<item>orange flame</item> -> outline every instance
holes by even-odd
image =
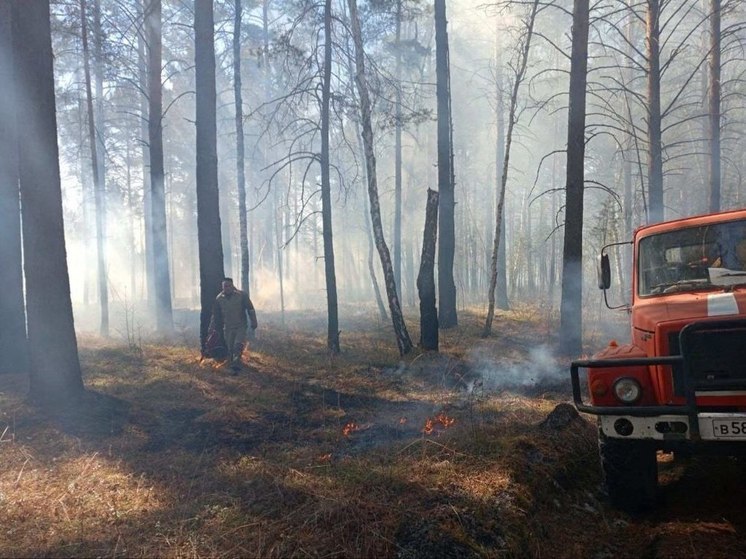
[[[399,424],[402,425],[407,423],[407,418],[408,417],[404,416],[399,419]]]
[[[359,426],[355,423],[354,422],[350,422],[345,425],[342,431],[343,435],[347,437],[354,431],[355,431],[359,430]]]
[[[423,434],[429,435],[436,431],[439,432],[447,429],[455,423],[455,419],[447,416],[443,413],[440,413],[432,418],[427,418],[427,419],[423,428]]]

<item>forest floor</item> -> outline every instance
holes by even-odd
[[[275,317],[263,316],[258,335],[246,357],[249,366],[237,375],[211,361],[200,362],[194,334],[185,328],[180,343],[114,342],[81,335],[79,343],[87,395],[81,406],[63,411],[39,410],[26,401],[27,378],[20,375],[0,375],[0,556],[5,557],[527,557],[746,557],[746,488],[743,463],[730,459],[692,459],[682,462],[659,456],[662,502],[656,511],[635,518],[609,508],[601,492],[593,419],[571,414],[567,360],[552,357],[554,325],[534,309],[524,308],[498,315],[492,338],[480,339],[481,318],[475,313],[461,312],[459,327],[441,333],[441,353],[418,353],[399,359],[389,324],[362,312],[343,314],[342,354],[331,358],[326,351],[326,321],[321,313],[289,315],[283,327]]]

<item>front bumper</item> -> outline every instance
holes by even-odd
[[[611,438],[632,439],[643,439],[663,441],[681,441],[694,440],[720,442],[729,442],[746,441],[746,413],[717,413],[704,412],[696,414],[696,426],[693,430],[689,416],[668,414],[655,416],[609,415],[603,415],[599,417],[600,428],[604,435]],[[694,431],[698,436],[691,436]]]
[[[667,440],[714,441],[736,441],[746,440],[746,414],[734,411],[723,413],[704,412],[698,408],[696,398],[698,394],[724,395],[728,393],[741,392],[746,384],[743,367],[744,355],[738,352],[726,352],[725,361],[720,353],[723,348],[708,348],[708,341],[727,333],[738,333],[738,337],[732,345],[740,350],[746,339],[746,318],[693,322],[684,327],[679,334],[680,355],[615,359],[577,360],[571,363],[571,377],[574,403],[579,411],[600,416],[601,428],[607,436],[621,438],[641,438]],[[652,367],[657,365],[678,366],[682,373],[679,382],[680,393],[684,396],[684,403],[680,405],[626,406],[597,406],[584,402],[581,394],[579,369],[586,368]],[[713,380],[702,378],[702,363],[716,362],[728,371],[740,373],[731,378],[729,373]]]

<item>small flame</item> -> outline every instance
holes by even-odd
[[[330,461],[332,456],[331,453],[329,453],[319,456],[318,461],[321,462],[326,462]]]
[[[404,416],[399,419],[399,424],[402,425],[406,424],[407,422],[407,418],[408,417]]]
[[[447,416],[443,413],[440,413],[432,418],[427,419],[423,428],[423,434],[429,435],[436,431],[439,432],[447,429],[455,423],[455,419]]]
[[[360,427],[355,423],[354,422],[350,422],[345,425],[342,431],[343,435],[346,437],[350,436],[351,433],[355,431],[359,430]]]

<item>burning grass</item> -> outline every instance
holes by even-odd
[[[247,356],[249,367],[237,375],[199,360],[195,340],[189,346],[147,345],[136,348],[82,338],[81,355],[88,395],[84,407],[61,414],[32,408],[24,401],[25,379],[10,374],[0,377],[0,505],[3,511],[0,556],[241,557],[334,556],[358,557],[585,556],[599,549],[599,533],[607,539],[614,528],[613,515],[588,536],[589,515],[608,515],[599,500],[594,428],[583,418],[569,419],[564,426],[549,426],[544,418],[569,395],[552,383],[528,389],[486,387],[468,357],[475,344],[494,355],[495,364],[507,363],[534,339],[536,326],[523,313],[514,321],[503,315],[500,337],[479,341],[478,317],[464,315],[461,328],[443,333],[443,352],[398,359],[389,330],[364,316],[346,321],[342,355],[328,356],[323,335],[305,325],[318,323],[318,317],[299,317],[282,326],[267,319]]]

